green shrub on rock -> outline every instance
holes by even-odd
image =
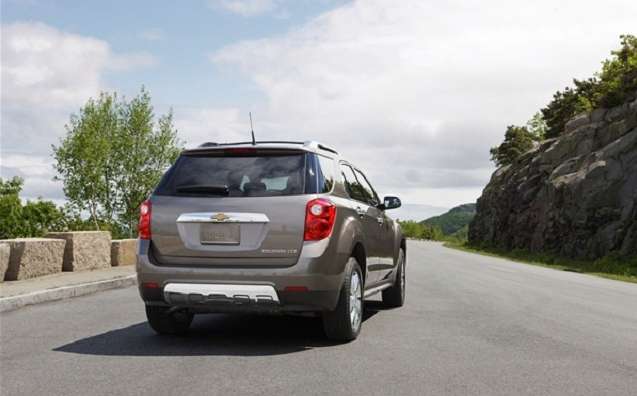
[[[610,108],[621,104],[633,98],[637,87],[637,37],[630,35],[621,35],[621,49],[611,52],[611,58],[602,62],[602,71],[595,73],[594,77],[584,80],[572,80],[576,88],[566,88],[562,91],[558,91],[554,94],[553,99],[546,107],[541,110],[543,117],[547,124],[546,138],[556,137],[563,131],[566,124],[571,118],[580,113],[590,111],[596,108]]]
[[[491,148],[490,152],[491,156],[491,160],[495,162],[498,167],[510,164],[520,156],[534,147],[534,137],[526,127],[522,127],[511,125],[507,127],[504,141],[498,146]]]

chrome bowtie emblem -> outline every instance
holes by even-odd
[[[223,213],[218,213],[212,216],[211,215],[211,219],[216,220],[214,221],[222,222],[227,220],[231,218]]]

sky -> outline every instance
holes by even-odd
[[[507,124],[523,124],[551,99],[553,92],[570,84],[573,78],[588,78],[619,44],[620,33],[637,34],[637,2],[620,0],[596,1],[540,1],[318,0],[225,0],[159,1],[1,0],[1,178],[24,177],[23,198],[41,197],[63,203],[64,196],[60,182],[55,182],[51,146],[63,138],[69,117],[101,91],[114,91],[126,97],[134,96],[143,85],[150,91],[157,116],[172,108],[180,138],[190,147],[205,141],[242,141],[249,138],[248,111],[253,113],[257,140],[318,140],[334,148],[365,171],[380,195],[397,194],[406,205],[399,217],[421,219],[459,204],[476,201],[494,169],[488,149],[501,141]]]

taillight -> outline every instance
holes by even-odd
[[[146,200],[141,204],[140,209],[140,215],[138,227],[138,233],[139,239],[146,240],[151,240],[151,212],[152,206],[150,200]]]
[[[307,202],[306,211],[304,237],[304,241],[317,241],[328,237],[332,231],[336,216],[336,206],[328,200],[323,198],[319,198]]]

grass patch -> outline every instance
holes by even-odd
[[[546,267],[559,270],[590,274],[610,279],[628,282],[637,283],[637,257],[629,259],[621,258],[611,255],[593,261],[569,259],[546,253],[534,253],[518,249],[511,251],[507,251],[500,249],[469,246],[466,242],[458,241],[448,241],[443,244],[446,247],[460,250],[495,257],[506,258],[518,262]]]

